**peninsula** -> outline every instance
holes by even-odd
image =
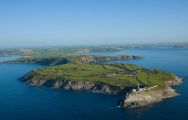
[[[158,102],[166,98],[173,97],[178,95],[175,90],[170,87],[177,85],[181,83],[181,79],[174,75],[170,73],[159,70],[149,69],[144,68],[136,65],[130,64],[96,64],[74,63],[68,63],[70,64],[51,66],[34,70],[28,73],[20,79],[27,84],[38,86],[48,86],[54,88],[63,88],[69,90],[77,90],[88,91],[101,92],[111,94],[122,94],[125,96],[120,103],[121,106],[129,108],[141,107]],[[141,84],[141,88],[137,89],[137,84]]]

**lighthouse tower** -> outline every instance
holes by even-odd
[[[140,84],[138,83],[137,91],[138,90],[139,92],[140,88]]]

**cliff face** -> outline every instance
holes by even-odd
[[[36,80],[30,79],[29,81],[26,77],[22,77],[24,78],[19,79],[25,82],[27,84],[37,86],[47,86],[58,89],[59,88],[63,88],[67,90],[73,90],[77,91],[75,90],[87,91],[100,92],[112,94],[116,94],[121,91],[120,90],[120,89],[114,86],[109,85],[100,83],[95,83],[79,81],[69,80],[60,80],[62,79],[56,80],[47,80],[49,81],[43,80]]]
[[[138,59],[143,57],[131,55],[126,55],[124,56],[80,56],[79,61],[83,63],[98,63],[111,61],[116,60],[123,60],[134,59]]]
[[[6,63],[17,63],[32,64],[47,65],[53,66],[51,65],[57,65],[68,64],[69,62],[67,58],[60,57],[56,58],[30,58],[24,57],[19,59],[11,61],[6,61]]]
[[[182,79],[178,78],[179,77],[174,76],[174,79],[170,81],[170,80],[165,82],[165,84],[166,84],[164,88],[160,89],[149,90],[138,92],[134,92],[126,96],[126,98],[121,102],[121,106],[125,107],[126,108],[133,108],[142,107],[159,102],[163,100],[164,99],[174,97],[178,95],[179,95],[175,90],[171,88],[172,86],[181,84],[182,83]]]
[[[129,108],[134,108],[143,107],[147,106],[151,104],[157,103],[163,100],[164,99],[174,97],[178,95],[179,95],[175,90],[171,88],[172,86],[181,84],[183,80],[175,76],[173,80],[169,81],[166,81],[166,85],[165,87],[161,89],[147,90],[139,92],[135,92],[131,93],[128,95],[126,97],[120,104],[122,107]],[[48,86],[54,88],[63,88],[67,90],[73,90],[77,91],[78,90],[84,91],[103,92],[101,93],[116,94],[122,92],[124,92],[123,91],[114,86],[109,85],[100,83],[95,83],[79,81],[67,80],[61,80],[63,79],[55,80],[47,80],[49,81],[43,80],[35,80],[27,78],[27,76],[24,77],[20,79],[27,84],[28,84],[36,86]]]

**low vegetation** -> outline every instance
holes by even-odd
[[[85,64],[79,63],[81,64],[69,64],[54,66],[44,68],[40,69],[37,69],[29,73],[25,76],[25,78],[35,80],[47,80],[45,81],[52,80],[56,80],[60,79],[78,81],[88,82],[99,83],[107,84],[113,86],[120,87],[118,88],[124,89],[126,86],[131,87],[136,87],[138,83],[143,84],[146,86],[150,87],[156,85],[160,86],[158,87],[163,87],[166,80],[170,80],[174,78],[175,77],[171,74],[160,70],[151,70],[140,67],[135,65],[129,64]]]
[[[12,63],[21,63],[32,64],[49,65],[58,65],[70,63],[100,63],[116,60],[120,60],[135,59],[139,59],[143,57],[131,55],[115,56],[95,56],[77,55],[73,55],[71,56],[59,57],[55,57],[41,58],[43,57],[39,58],[27,57],[23,57],[19,59],[15,60],[7,61],[5,62]]]

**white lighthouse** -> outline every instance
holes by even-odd
[[[140,88],[140,84],[138,82],[138,87],[137,89],[139,92]]]

